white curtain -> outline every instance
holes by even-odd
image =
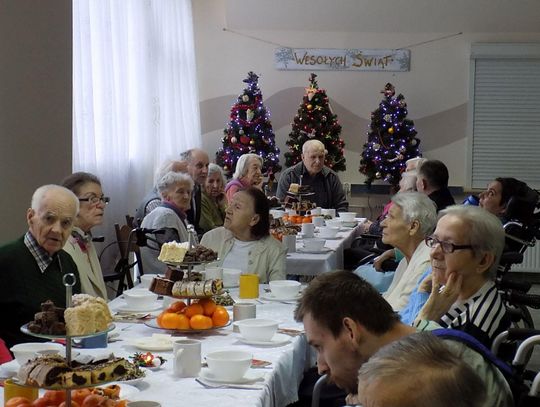
[[[114,223],[124,224],[124,214],[133,214],[141,199],[152,187],[154,170],[166,157],[174,157],[184,150],[201,145],[200,126],[192,19],[191,0],[73,0],[73,170],[94,173],[101,179],[104,193],[112,198],[106,213],[104,227],[97,231],[111,238]]]

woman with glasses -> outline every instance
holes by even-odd
[[[474,206],[452,206],[442,211],[434,233],[426,239],[426,245],[432,249],[430,253],[432,272],[419,285],[419,297],[423,295],[424,301],[419,300],[416,306],[419,311],[416,320],[417,325],[426,320],[437,321],[442,327],[462,330],[472,335],[489,347],[494,337],[509,326],[506,310],[494,281],[498,262],[504,246],[504,230],[498,218],[482,209]],[[426,303],[420,308],[422,302]]]
[[[102,225],[105,208],[109,201],[103,194],[100,180],[95,175],[85,172],[78,172],[69,176],[62,181],[61,185],[72,191],[79,198],[80,208],[71,234],[63,249],[69,253],[77,265],[81,286],[81,292],[108,300],[107,291],[97,253],[92,241],[91,229],[95,226]]]

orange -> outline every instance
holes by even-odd
[[[192,329],[208,329],[212,328],[212,320],[210,317],[202,315],[196,314],[198,315],[194,315],[190,320],[189,323]]]
[[[203,308],[203,314],[206,316],[211,316],[214,312],[216,308],[216,303],[210,298],[205,298],[207,299],[202,299],[198,302]]]
[[[27,407],[25,406],[31,407],[32,405],[32,401],[25,397],[12,397],[7,401],[6,406],[7,407],[15,407],[22,406]]]
[[[192,318],[195,315],[201,315],[204,313],[204,309],[202,305],[198,303],[193,303],[186,308],[185,314],[188,318]]]
[[[189,320],[186,316],[182,314],[172,313],[165,313],[161,319],[161,323],[160,327],[168,329],[189,329]]]
[[[230,318],[228,311],[222,306],[217,305],[212,317],[212,321],[214,326],[217,327],[225,326],[228,322]]]
[[[74,401],[71,402],[71,407],[80,407],[80,404],[78,402]],[[60,407],[66,407],[67,405],[67,403],[66,402],[62,402],[59,406]]]
[[[89,388],[86,388],[82,389],[72,390],[71,393],[72,401],[74,401],[80,404],[82,404],[84,400],[87,396],[91,394],[91,390]]]
[[[160,326],[161,328],[162,324],[162,320],[163,316],[168,312],[166,311],[161,312],[158,316],[157,315],[156,321],[159,327]]]
[[[186,307],[186,303],[183,301],[176,301],[169,306],[166,311],[169,312],[174,312],[178,313],[183,311]]]
[[[312,217],[310,216],[306,216],[302,219],[302,223],[311,223],[312,221]]]
[[[50,404],[58,404],[66,400],[66,395],[64,390],[47,390],[44,395],[43,398],[44,398],[49,401],[50,401],[54,402]]]

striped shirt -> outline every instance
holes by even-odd
[[[490,341],[501,331],[501,324],[506,322],[505,316],[506,310],[501,297],[493,281],[488,281],[472,296],[468,299],[463,301],[459,300],[455,302],[447,313],[443,316],[439,322],[441,326],[446,328],[461,329],[468,325],[473,325],[478,329],[487,335]]]

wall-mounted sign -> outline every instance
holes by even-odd
[[[303,48],[277,48],[275,51],[275,60],[276,68],[280,70],[343,70],[366,71],[409,71],[410,67],[410,50],[402,49],[398,50],[386,49],[325,49]]]

